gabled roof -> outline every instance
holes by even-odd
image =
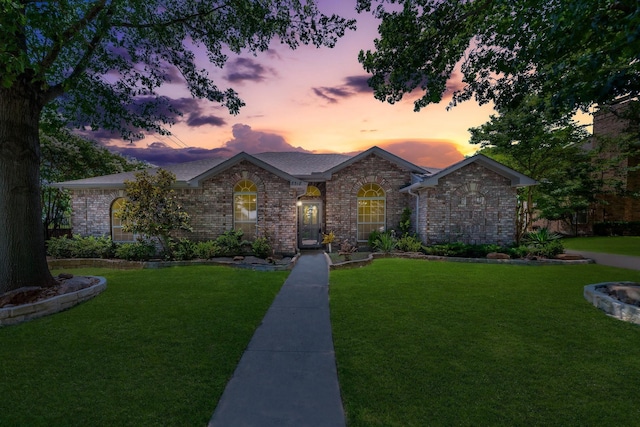
[[[332,174],[370,155],[375,154],[413,173],[424,174],[430,171],[413,164],[378,147],[373,147],[355,156],[340,154],[317,154],[302,152],[271,152],[252,155],[242,152],[228,159],[212,158],[162,167],[176,174],[176,187],[198,187],[202,181],[223,171],[243,161],[249,162],[286,180],[293,181],[297,180],[322,181],[330,179]],[[89,188],[124,188],[124,180],[135,180],[135,172],[121,173],[53,184],[55,187],[72,189]],[[147,169],[152,173],[159,168]]]
[[[222,162],[210,169],[198,175],[194,176],[187,182],[189,186],[198,186],[200,182],[225,170],[243,161],[247,161],[286,180],[293,181],[297,180],[298,178],[256,157],[244,152],[242,152]]]
[[[267,152],[253,155],[257,158],[277,168],[301,179],[304,177],[315,177],[323,174],[328,170],[352,158],[352,156],[344,154],[316,154],[304,152]]]
[[[482,154],[478,154],[467,158],[457,163],[431,175],[421,176],[419,181],[409,186],[402,189],[401,191],[409,191],[418,190],[422,188],[431,187],[438,185],[440,179],[472,163],[477,163],[507,178],[511,181],[511,186],[516,187],[520,187],[536,185],[537,181],[506,166]]]
[[[427,173],[427,170],[403,159],[395,155],[376,146],[374,146],[367,150],[356,155],[326,171],[325,176],[329,177],[333,174],[373,154],[377,155],[391,162],[408,171],[418,173]]]

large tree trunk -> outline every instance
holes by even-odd
[[[39,170],[40,154],[39,135],[38,131],[40,114],[42,107],[37,89],[25,78],[22,83],[15,84],[10,88],[0,88],[0,294],[24,286],[52,286],[55,282],[47,267],[40,197]]]

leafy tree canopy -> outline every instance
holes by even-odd
[[[172,79],[168,68],[175,67],[193,96],[225,105],[233,113],[237,113],[244,104],[233,89],[219,88],[196,58],[196,51],[206,52],[209,62],[218,67],[223,67],[230,53],[266,51],[273,37],[292,48],[305,44],[332,47],[345,30],[355,28],[355,23],[335,15],[327,16],[319,13],[314,1],[306,0],[173,0],[159,1],[85,0],[41,1],[18,0],[0,2],[0,86],[8,88],[24,83],[36,92],[50,120],[64,120],[73,125],[99,127],[120,131],[124,137],[140,136],[136,131],[144,128],[166,133],[161,124],[171,122],[169,112],[176,112],[167,98],[159,95],[157,89]]]
[[[634,0],[378,0],[374,8],[372,0],[358,0],[359,11],[371,11],[382,20],[374,50],[360,51],[359,60],[367,71],[373,74],[370,83],[377,99],[391,103],[399,101],[404,95],[418,88],[424,93],[414,104],[416,112],[428,104],[441,102],[452,73],[462,72],[464,87],[454,93],[451,105],[474,98],[480,103],[494,102],[498,108],[512,107],[522,102],[529,95],[536,94],[540,103],[563,113],[587,108],[594,103],[604,104],[621,95],[640,95],[640,3]]]
[[[595,167],[592,160],[595,153],[584,148],[587,136],[586,131],[574,121],[566,116],[559,118],[549,118],[535,108],[535,100],[521,105],[517,110],[509,110],[498,116],[491,116],[490,121],[479,127],[470,129],[471,135],[470,143],[480,145],[483,153],[537,180],[539,185],[519,189],[519,198],[521,202],[518,207],[517,239],[526,231],[537,216],[549,219],[560,219],[571,222],[576,212],[587,208],[595,199],[597,183],[593,174]]]
[[[347,29],[355,29],[355,21],[320,13],[314,0],[36,0],[0,0],[0,293],[25,286],[51,286],[55,284],[46,263],[40,194],[40,152],[39,129],[43,118],[54,126],[86,126],[117,131],[125,138],[140,136],[142,130],[152,130],[163,133],[177,111],[168,98],[161,95],[161,87],[167,83],[183,83],[194,97],[225,105],[231,113],[237,113],[243,102],[232,88],[218,88],[203,64],[197,62],[198,53],[206,54],[208,61],[216,67],[223,67],[230,53],[265,51],[274,39],[291,48],[304,44],[332,47]]]

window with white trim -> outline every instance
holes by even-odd
[[[367,241],[370,234],[374,231],[384,231],[386,223],[386,198],[385,193],[381,186],[375,183],[367,183],[360,188],[357,195],[358,212],[357,215],[357,237],[358,241]]]
[[[135,241],[134,233],[128,232],[123,231],[123,224],[121,219],[117,214],[121,210],[126,199],[124,198],[118,198],[113,201],[111,208],[111,237],[114,242],[131,242]]]
[[[256,236],[257,220],[257,188],[256,184],[249,180],[245,179],[237,183],[234,188],[234,229],[239,230],[243,230],[245,236],[249,237]]]

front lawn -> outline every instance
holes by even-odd
[[[567,238],[561,239],[565,248],[580,251],[607,253],[636,256],[640,256],[640,236],[616,236],[612,237],[587,237]]]
[[[382,426],[593,425],[636,425],[640,417],[640,407],[637,403],[637,386],[640,382],[640,326],[610,318],[587,302],[582,295],[584,285],[601,281],[622,280],[640,281],[640,272],[596,265],[550,266],[525,266],[434,262],[400,259],[377,259],[368,267],[330,272],[331,317],[340,384],[349,427]]]
[[[103,275],[109,280],[107,290],[95,298],[67,311],[19,325],[0,328],[0,426],[201,426],[207,424],[225,387],[250,339],[286,278],[287,272],[260,272],[216,266],[194,266],[152,270],[122,271],[99,269],[75,270],[75,274]]]

